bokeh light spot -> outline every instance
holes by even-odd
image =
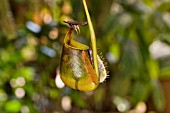
[[[40,48],[42,52],[43,53],[48,56],[51,57],[55,57],[56,55],[56,54],[55,50],[46,46],[43,46]]]
[[[117,107],[118,111],[123,112],[127,111],[126,110],[126,105],[122,103],[120,103],[120,105],[119,103]]]
[[[6,101],[8,96],[7,95],[4,90],[1,90],[0,88],[0,103],[2,101]]]
[[[44,23],[49,24],[52,20],[52,19],[51,15],[47,13],[47,14],[44,15],[43,19]]]
[[[11,87],[13,88],[17,87],[16,79],[11,79],[10,82]]]
[[[135,111],[138,113],[145,113],[147,109],[147,107],[145,103],[143,102],[139,102],[136,106]]]
[[[56,40],[59,34],[59,32],[57,28],[54,28],[54,29],[50,31],[48,37],[49,35],[49,38],[54,40],[55,38]]]
[[[37,24],[31,21],[27,21],[26,23],[26,27],[31,31],[37,33],[41,31],[41,27]]]
[[[23,98],[25,95],[25,90],[22,88],[18,88],[15,90],[15,94],[17,98]]]
[[[18,77],[20,78],[17,78],[16,82],[18,86],[24,86],[25,84],[25,79],[22,77]]]
[[[124,98],[117,96],[113,99],[113,103],[116,105],[119,112],[124,112],[129,110],[130,109],[130,105],[128,101],[129,100],[127,100]]]
[[[30,111],[28,107],[24,105],[23,107],[22,105],[21,112],[22,113],[30,113]]]
[[[67,111],[67,112],[71,110],[72,106],[71,105],[71,98],[68,96],[64,96],[61,101],[62,108],[66,111]]]
[[[25,60],[30,61],[36,60],[37,56],[35,48],[32,46],[24,46],[26,47],[22,48],[21,53],[22,56]]]
[[[162,42],[158,40],[154,41],[149,47],[149,50],[151,54],[151,56],[155,59],[163,58],[166,57],[170,56],[170,46],[165,43]]]

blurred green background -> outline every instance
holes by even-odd
[[[0,113],[107,113],[115,113],[119,112],[134,113],[170,113],[170,90],[170,4],[170,0],[86,0],[87,2],[96,33],[97,41],[97,46],[102,52],[108,63],[108,70],[110,75],[104,83],[100,84],[98,88],[94,91],[87,93],[76,91],[65,86],[60,79],[59,66],[64,37],[69,28],[63,21],[65,20],[86,21],[86,18],[81,0],[1,0],[0,5]],[[88,27],[80,27],[81,32],[78,36],[75,32],[72,36],[83,43],[90,45],[90,35]]]

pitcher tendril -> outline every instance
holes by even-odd
[[[98,77],[99,77],[98,63],[97,56],[97,51],[96,42],[96,38],[93,26],[90,15],[88,9],[86,2],[86,0],[82,0],[86,15],[88,23],[89,23],[89,26],[91,38],[92,50],[92,54],[94,61],[94,68]]]

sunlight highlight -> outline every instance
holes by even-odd
[[[169,45],[158,40],[155,41],[149,46],[149,50],[151,54],[151,55],[154,59],[158,59],[163,58],[170,56],[170,46]]]
[[[62,81],[60,77],[59,69],[56,70],[56,75],[55,82],[57,87],[61,89],[62,87],[63,89],[65,85]]]

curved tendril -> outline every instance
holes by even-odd
[[[98,62],[97,57],[97,52],[96,43],[96,39],[94,30],[92,22],[90,16],[86,2],[86,0],[82,0],[84,7],[87,18],[88,24],[89,22],[89,26],[91,37],[92,49],[92,53],[94,61],[94,68],[96,73],[99,79],[99,77]]]

